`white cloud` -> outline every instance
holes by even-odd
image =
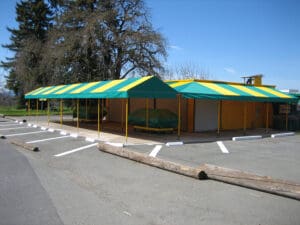
[[[235,69],[230,67],[225,67],[224,70],[228,73],[232,74],[236,74],[237,73]]]
[[[182,50],[184,49],[176,45],[169,45],[168,47],[173,50]]]

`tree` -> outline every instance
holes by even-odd
[[[55,21],[45,53],[48,57],[43,61],[43,65],[53,77],[52,83],[63,83],[113,79],[123,78],[136,72],[142,75],[148,74],[157,75],[162,68],[161,59],[166,57],[165,41],[161,34],[154,30],[149,20],[149,16],[145,6],[143,0],[75,0],[73,1],[53,1],[58,8]]]
[[[16,13],[17,15],[16,20],[18,23],[18,28],[15,29],[11,28],[7,28],[11,35],[10,39],[11,43],[2,46],[14,52],[14,56],[10,58],[6,58],[6,61],[1,61],[1,66],[8,71],[7,80],[7,88],[14,91],[14,92],[22,101],[24,93],[38,86],[45,85],[48,83],[47,77],[43,75],[43,73],[40,69],[40,65],[42,54],[44,44],[47,38],[47,32],[51,22],[52,16],[51,12],[46,3],[42,0],[25,0],[16,4]]]

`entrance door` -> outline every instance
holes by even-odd
[[[195,103],[195,130],[196,132],[203,131],[210,131],[217,130],[218,126],[218,101],[210,100],[199,100],[197,99]]]

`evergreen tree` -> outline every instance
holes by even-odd
[[[45,85],[48,83],[48,79],[40,69],[40,65],[44,43],[47,41],[47,33],[51,23],[52,18],[52,14],[46,3],[42,0],[23,0],[16,4],[16,20],[18,23],[18,28],[7,28],[11,35],[9,44],[1,45],[4,47],[14,52],[14,56],[10,58],[6,58],[6,61],[1,61],[1,66],[8,71],[7,82],[7,88],[14,91],[15,94],[22,100],[24,93],[38,86]]]

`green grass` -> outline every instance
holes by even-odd
[[[18,109],[15,107],[4,106],[0,106],[0,114],[4,114],[6,116],[27,116],[29,115],[29,111],[28,113],[25,108],[23,109]],[[63,114],[66,115],[71,115],[72,113],[72,112],[71,108],[64,108]],[[47,115],[47,110],[39,110],[38,113],[38,115]],[[58,115],[61,113],[58,111],[51,111],[50,114],[53,115]],[[37,111],[32,109],[31,111],[30,109],[30,114],[35,116]]]

